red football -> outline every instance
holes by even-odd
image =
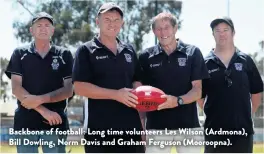
[[[161,94],[162,95],[166,94],[161,90],[157,88],[150,86],[139,86],[139,87],[131,91],[134,94],[138,97],[138,100],[139,104],[137,104],[136,109],[139,111],[144,111],[144,112],[148,111],[152,111],[157,110],[158,106],[166,101],[166,98],[161,98]]]

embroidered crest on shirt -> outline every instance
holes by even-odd
[[[58,70],[59,65],[58,61],[59,60],[55,58],[54,60],[53,58],[53,61],[51,65],[53,70]]]
[[[132,58],[130,54],[126,54],[126,52],[124,55],[126,59],[127,62],[131,63],[132,62]]]
[[[179,67],[180,66],[186,66],[186,58],[178,58]]]
[[[242,63],[234,63],[235,67],[237,71],[242,71],[243,65]]]

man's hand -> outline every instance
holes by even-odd
[[[121,89],[120,89],[117,91],[115,97],[114,95],[114,100],[118,101],[124,104],[129,107],[134,107],[135,109],[136,105],[137,103],[138,105],[138,103],[137,99],[138,100],[137,96],[130,92],[133,89],[123,88]]]
[[[57,125],[62,123],[62,120],[60,116],[57,112],[51,111],[47,109],[44,109],[42,113],[41,111],[42,118],[43,116],[47,121],[46,123],[50,124],[51,126],[53,125]]]
[[[34,95],[25,95],[25,98],[22,100],[21,105],[28,109],[33,109],[44,103],[45,103],[45,99],[43,97]]]
[[[158,106],[158,110],[166,109],[173,108],[178,106],[177,99],[177,97],[169,95],[162,95],[161,98],[166,98],[167,100],[163,103]]]

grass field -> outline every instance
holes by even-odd
[[[14,146],[10,146],[6,144],[2,145],[0,145],[0,152],[3,153],[16,153],[16,147]],[[84,153],[84,149],[83,146],[67,146],[66,149],[67,152],[74,153]],[[264,143],[260,144],[254,144],[254,147],[253,152],[256,153],[264,153]],[[172,153],[176,153],[176,148],[172,148]],[[41,147],[40,149],[39,147],[39,151],[42,153]],[[201,149],[201,153],[203,153],[203,149]]]

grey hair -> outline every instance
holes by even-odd
[[[173,14],[166,12],[162,12],[164,13],[161,13],[156,16],[152,18],[151,23],[152,29],[155,29],[155,24],[157,20],[169,20],[172,26],[174,27],[178,24],[177,21],[176,15],[175,17]]]

